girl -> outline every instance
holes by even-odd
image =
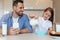
[[[41,35],[43,35],[48,34],[46,33],[52,31],[52,26],[53,22],[54,12],[52,8],[50,7],[49,7],[45,9],[42,17],[39,17],[38,20],[39,21],[38,26],[35,30],[35,33]]]

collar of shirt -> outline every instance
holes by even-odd
[[[16,18],[12,17],[13,21],[13,23],[19,22],[18,21],[19,17]]]
[[[42,20],[44,23],[48,21],[49,20],[44,20],[43,16],[42,19]]]

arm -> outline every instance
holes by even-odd
[[[32,32],[32,28],[29,22],[28,16],[25,16],[25,20],[23,25],[23,29],[20,30],[20,33],[31,33]]]
[[[48,33],[52,34],[56,34],[60,35],[60,32],[56,32],[52,29],[54,28],[50,28],[48,31]]]
[[[10,35],[15,35],[19,34],[19,31],[21,31],[17,28],[15,28],[11,27],[8,31],[7,29],[7,34]]]
[[[20,30],[20,33],[29,33],[29,29],[27,28]]]
[[[1,18],[0,21],[0,34],[2,34],[2,27]]]
[[[0,28],[0,38],[2,35],[2,28]]]
[[[52,33],[53,30],[52,27],[48,30],[48,33]]]
[[[0,28],[0,34],[2,34],[2,28]]]
[[[0,34],[2,34],[2,20],[0,18]]]
[[[2,22],[6,22],[8,17],[9,16],[5,15],[1,17],[0,22],[0,32],[2,35]]]

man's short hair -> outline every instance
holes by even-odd
[[[14,0],[13,2],[13,6],[17,6],[18,3],[23,3],[23,0]]]

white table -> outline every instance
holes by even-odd
[[[55,37],[51,37],[47,35],[45,36],[38,36],[35,34],[31,33],[29,34],[25,34],[13,35],[9,35],[4,37],[0,37],[0,40],[56,40],[60,39],[60,38]]]

